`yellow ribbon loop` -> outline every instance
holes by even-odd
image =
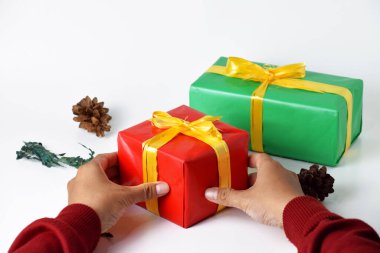
[[[266,91],[269,85],[275,85],[288,88],[298,89],[322,93],[324,92],[336,94],[341,96],[345,99],[347,106],[347,129],[345,147],[345,151],[350,147],[351,141],[352,115],[352,94],[348,88],[300,79],[298,78],[304,78],[306,74],[305,65],[304,63],[289,64],[284,66],[269,68],[264,68],[256,64],[244,59],[235,57],[229,57],[226,66],[213,66],[209,68],[207,72],[219,74],[230,77],[238,78],[246,80],[250,80],[261,83],[257,89],[252,92],[251,99],[251,117],[250,121],[251,137],[251,141],[252,149],[259,152],[264,152],[263,143],[263,125],[262,121],[263,105],[263,100]]]
[[[211,146],[216,154],[218,163],[219,181],[219,187],[226,188],[231,188],[231,178],[230,159],[228,146],[223,139],[221,134],[212,122],[220,119],[220,117],[214,116],[205,116],[197,120],[191,122],[178,118],[172,116],[165,112],[158,111],[153,113],[151,121],[155,127],[166,130],[145,141],[142,146],[143,150],[143,182],[156,182],[158,177],[157,164],[157,153],[158,149],[167,143],[180,133],[193,137]],[[146,200],[146,208],[153,213],[159,215],[158,203],[157,199]],[[220,204],[217,209],[219,211],[224,208]]]

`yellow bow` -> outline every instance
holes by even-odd
[[[142,146],[143,150],[143,178],[144,182],[156,182],[158,177],[157,164],[157,150],[171,140],[180,133],[193,137],[211,146],[214,150],[217,156],[219,176],[219,187],[227,188],[231,187],[230,157],[228,147],[224,141],[221,134],[212,122],[220,119],[220,117],[214,116],[205,116],[197,120],[191,122],[178,118],[172,116],[165,112],[158,111],[153,113],[151,121],[155,127],[166,130],[145,141]],[[146,208],[153,213],[159,216],[158,201],[156,199],[146,201]],[[218,211],[224,207],[222,206],[218,206]]]
[[[264,68],[256,64],[244,59],[235,57],[229,57],[226,66],[213,66],[209,68],[207,72],[209,72],[242,79],[246,80],[250,80],[261,83],[257,89],[252,92],[251,99],[251,132],[250,130],[252,150],[264,153],[262,131],[263,126],[262,122],[263,104],[263,99],[269,84],[272,84],[283,87],[305,90],[322,93],[324,92],[333,93],[344,97],[347,105],[347,128],[345,150],[349,148],[351,141],[352,113],[352,95],[349,89],[342,87],[300,79],[301,78],[305,77],[306,72],[304,63],[298,63],[272,68]]]
[[[175,128],[185,135],[193,136],[195,134],[200,136],[204,136],[208,138],[215,138],[222,141],[222,135],[215,126],[212,122],[220,119],[220,116],[209,116],[207,115],[199,119],[192,122],[187,121],[179,118],[174,117],[165,112],[157,111],[153,113],[151,121],[154,126],[161,129]]]

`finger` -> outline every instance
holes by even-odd
[[[257,173],[255,172],[256,173],[251,173],[249,176],[249,184],[250,186],[254,185],[255,181],[256,183],[257,177]]]
[[[170,190],[168,184],[164,182],[157,182],[153,183],[147,183],[141,184],[136,186],[128,187],[129,196],[134,204],[142,201],[159,197],[166,195],[169,191]]]
[[[120,176],[118,176],[109,180],[113,181],[112,182],[118,185],[121,185],[122,183]]]
[[[105,172],[107,176],[111,181],[115,181],[115,180],[119,179],[120,175],[119,168],[118,166],[114,166],[107,168],[105,171]]]
[[[100,154],[87,163],[81,166],[78,170],[77,176],[78,175],[89,175],[88,173],[94,177],[95,178],[107,178],[111,179],[115,177],[120,172],[116,171],[118,170],[118,161],[117,154],[115,151],[114,153],[110,153]]]
[[[117,152],[113,152],[111,153],[106,153],[97,155],[91,162],[95,163],[96,164],[105,171],[107,169],[111,167],[114,167],[118,165],[118,159]]]
[[[101,169],[104,170],[107,176],[110,180],[113,180],[119,177],[119,172],[118,161],[117,152],[113,152],[111,153],[107,153],[101,154],[97,156],[94,158],[95,160],[94,162],[98,164]]]
[[[242,198],[242,191],[238,191],[230,188],[222,188],[214,187],[206,190],[205,195],[206,199],[207,199],[212,202],[222,205],[232,207],[240,208],[243,201]]]
[[[268,155],[264,153],[254,153],[250,156],[249,163],[249,167],[254,168],[260,169],[261,168],[263,163],[273,161],[273,159]]]

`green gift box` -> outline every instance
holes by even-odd
[[[343,87],[352,94],[352,120],[348,121],[349,109],[347,99],[340,95],[328,92],[320,92],[279,86],[275,84],[269,84],[263,97],[262,108],[262,143],[263,151],[273,155],[333,166],[337,164],[347,148],[346,139],[351,143],[360,135],[362,124],[362,102],[363,84],[362,80],[351,78],[306,71],[306,75],[298,80],[306,80],[338,87]],[[251,134],[251,101],[252,93],[259,87],[262,82],[233,77],[210,72],[206,72],[191,85],[190,92],[190,106],[209,115],[222,116],[223,121],[234,126],[249,131],[252,139],[256,138]],[[228,59],[221,56],[213,66],[226,66]],[[351,136],[347,135],[348,124],[351,125]],[[261,67],[265,64],[255,63]]]

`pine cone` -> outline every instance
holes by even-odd
[[[111,127],[108,123],[112,118],[108,113],[110,109],[103,107],[105,102],[98,102],[98,100],[95,96],[92,100],[88,95],[75,105],[73,105],[72,110],[74,114],[79,116],[74,117],[73,120],[77,122],[80,122],[79,127],[85,129],[89,132],[94,132],[99,137],[103,137],[105,131],[110,131]]]
[[[315,164],[310,166],[309,170],[302,168],[298,176],[302,189],[305,194],[321,200],[322,201],[327,197],[329,193],[333,193],[334,191],[333,187],[334,179],[331,175],[326,173],[327,171],[325,166],[319,168],[319,165]]]

